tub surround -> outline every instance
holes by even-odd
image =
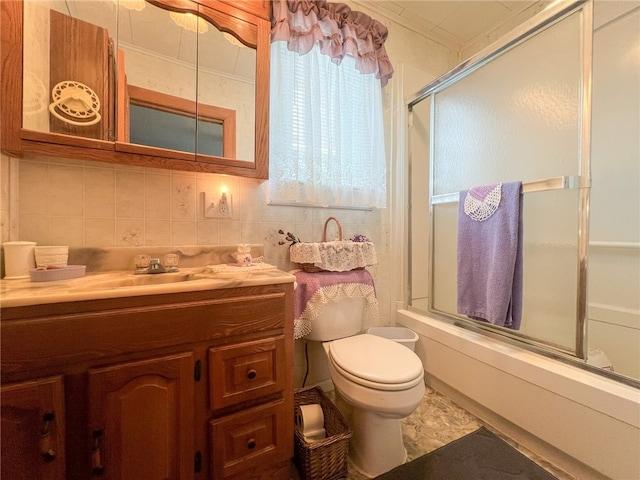
[[[417,332],[420,338],[416,346],[416,352],[424,364],[426,382],[478,417],[495,426],[523,445],[578,478],[590,479],[613,478],[625,479],[640,478],[640,459],[637,454],[640,449],[640,395],[637,389],[575,367],[414,312],[398,310],[398,323]]]

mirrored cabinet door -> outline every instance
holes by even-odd
[[[20,94],[2,113],[4,123],[2,149],[11,155],[41,154],[196,171],[233,174],[255,178],[268,178],[269,20],[227,3],[215,0],[32,0],[2,1],[3,52],[3,97]]]
[[[24,3],[23,127],[32,130],[104,140],[114,140],[115,105],[113,101],[115,65],[112,53],[114,42],[110,32],[116,30],[117,14],[115,5],[111,2],[49,1],[31,0]]]
[[[126,0],[118,0],[118,23],[117,38],[118,60],[118,102],[117,115],[118,123],[117,150],[163,156],[178,156],[195,161],[196,125],[197,71],[198,28],[206,28],[206,22],[192,13],[166,10],[148,2],[133,3]],[[153,149],[136,149],[132,145],[152,147]]]
[[[217,114],[223,123],[223,156],[253,163],[255,159],[255,133],[256,51],[255,47],[257,36],[256,26],[241,22],[234,21],[233,17],[218,15],[200,5],[201,14],[210,18],[214,17],[215,25],[199,37],[198,48],[198,129],[197,142],[199,154],[209,154],[212,144],[211,123]],[[233,26],[243,37],[238,36],[227,30]]]

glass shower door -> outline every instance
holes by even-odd
[[[482,52],[463,73],[444,79],[411,104],[410,158],[412,203],[411,208],[411,306],[421,311],[427,303],[428,309],[457,321],[461,320],[580,357],[584,307],[584,298],[580,296],[580,285],[585,282],[582,270],[580,231],[584,225],[585,190],[577,187],[588,185],[588,161],[582,144],[585,135],[584,108],[588,93],[589,77],[585,77],[584,58],[590,45],[591,10],[575,7],[515,38],[512,42],[489,54]],[[523,181],[523,316],[520,329],[516,331],[471,320],[457,313],[457,247],[459,192],[473,187],[514,181]],[[426,279],[416,261],[424,256],[422,244],[417,244],[430,221],[431,273]],[[426,170],[425,163],[429,164],[429,188],[419,184],[428,180],[415,174]],[[430,200],[430,219],[418,205],[426,197]],[[416,126],[428,125],[428,141],[417,137],[423,133]]]

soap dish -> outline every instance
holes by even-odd
[[[62,267],[50,267],[46,269],[33,269],[29,270],[31,281],[38,282],[62,280],[81,277],[85,275],[86,267],[85,265],[70,265]]]

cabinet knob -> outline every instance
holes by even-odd
[[[255,448],[257,443],[255,439],[253,438],[252,438],[248,440],[247,444],[247,448],[250,449],[250,450]]]
[[[40,437],[39,445],[41,458],[42,458],[44,462],[50,463],[56,459],[56,453],[53,447],[52,442],[53,442],[50,430],[51,423],[55,420],[55,412],[46,412],[43,416],[43,422]]]
[[[255,379],[257,375],[257,373],[255,369],[252,369],[247,372],[247,378],[250,380]]]

